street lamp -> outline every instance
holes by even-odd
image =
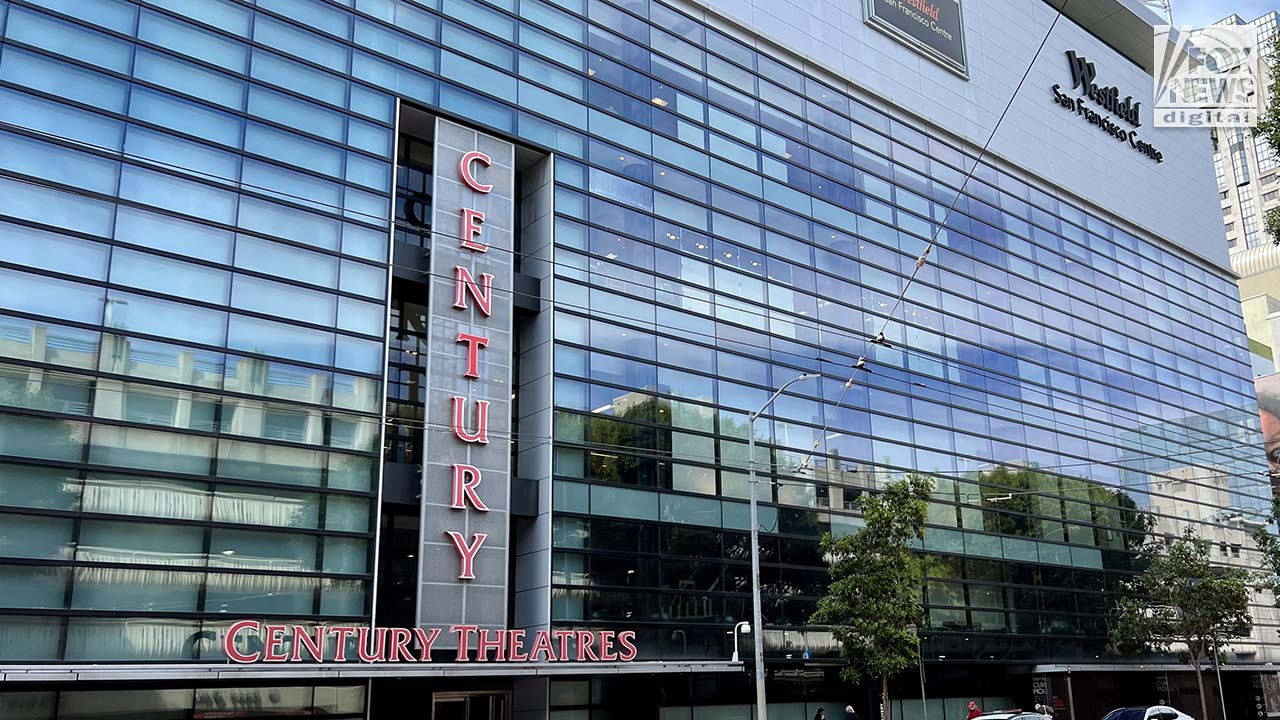
[[[922,708],[922,714],[925,720],[928,720],[927,703],[925,691],[925,671],[923,665],[923,657],[921,649],[921,637],[919,632],[920,628],[913,623],[906,626],[906,629],[914,634],[917,642],[917,652],[921,694]]]
[[[751,632],[751,623],[746,621],[741,621],[736,624],[732,632],[733,638],[733,644],[734,648],[731,660],[733,663],[739,662],[738,637],[740,631],[745,625],[745,632]]]
[[[748,465],[750,492],[750,531],[751,543],[753,619],[752,624],[754,652],[757,716],[758,720],[767,720],[767,712],[763,650],[762,607],[760,584],[758,508],[758,482],[756,472],[754,424],[758,417],[768,409],[787,387],[797,382],[821,377],[821,373],[804,373],[786,382],[774,392],[759,410],[749,415],[748,432]]]

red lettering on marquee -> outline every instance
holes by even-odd
[[[336,642],[335,661],[343,663],[346,659],[346,647],[348,638],[352,635],[356,634],[358,629],[353,626],[334,626],[329,629],[336,637]]]
[[[492,284],[494,277],[491,273],[482,273],[478,284],[467,268],[460,265],[455,267],[455,295],[454,308],[463,310],[467,309],[466,295],[470,294],[481,314],[487,317],[491,316],[492,310]]]
[[[237,663],[321,660],[327,642],[334,642],[336,649],[334,661],[346,662],[345,646],[354,635],[360,662],[431,662],[432,648],[443,630],[439,628],[377,628],[342,626],[262,625],[259,621],[246,620],[234,623],[223,636],[223,649],[228,658]],[[514,662],[633,661],[637,655],[634,631],[588,630],[565,630],[481,629],[475,625],[453,625],[447,629],[457,637],[456,662],[472,661],[470,653],[471,638],[477,639],[475,662]],[[265,652],[243,652],[236,647],[237,637],[247,629],[266,636]],[[532,646],[527,654],[525,648],[531,632]],[[575,643],[576,658],[569,647],[570,639]],[[412,645],[415,641],[420,647],[415,655]]]
[[[479,630],[476,648],[476,662],[488,662],[490,651],[497,651],[493,661],[502,662],[507,660],[504,638],[504,630]]]
[[[460,570],[458,578],[462,580],[470,580],[475,578],[474,569],[474,558],[489,535],[485,533],[473,533],[472,542],[469,546],[461,534],[455,531],[446,531],[445,533],[451,540],[460,557]]]
[[[469,661],[468,651],[470,636],[478,630],[478,626],[474,625],[453,625],[450,629],[457,637],[457,652],[454,661],[463,662]]]
[[[459,332],[456,339],[458,343],[467,343],[467,369],[464,374],[466,378],[479,379],[478,366],[478,354],[480,349],[486,348],[489,343],[489,338],[464,332]]]
[[[489,155],[479,151],[470,151],[462,155],[459,164],[459,174],[464,184],[479,193],[490,193],[493,185],[480,183],[476,178],[472,170],[473,163],[478,162],[487,168],[493,163]]]
[[[432,628],[429,633],[421,627],[414,627],[413,633],[420,647],[419,661],[424,662],[430,662],[434,643],[442,631],[440,628]]]
[[[488,422],[489,400],[476,400],[476,426],[474,431],[466,430],[464,416],[467,399],[463,396],[452,396],[452,430],[456,437],[465,442],[487,444],[488,440],[487,426]]]
[[[482,233],[482,224],[486,218],[485,213],[475,209],[463,207],[461,211],[461,220],[460,247],[477,252],[485,253],[488,249],[488,245],[478,240]]]
[[[618,633],[617,640],[622,649],[617,658],[623,662],[630,662],[636,658],[638,651],[634,644],[635,632],[629,630]]]
[[[238,634],[244,630],[252,628],[256,634],[261,634],[261,625],[258,621],[243,620],[235,623],[228,629],[224,637],[224,652],[233,662],[242,663],[255,662],[260,659],[261,653],[257,651],[242,654],[236,646],[235,639]]]
[[[304,626],[293,626],[292,630],[293,638],[291,657],[292,662],[300,662],[302,650],[306,649],[314,661],[323,661],[323,639],[325,634],[323,626],[319,626],[314,629],[314,635],[310,634]]]
[[[451,508],[465,510],[468,502],[477,510],[487,512],[489,509],[479,497],[475,491],[482,479],[480,470],[471,464],[455,463],[453,467],[453,490]]]
[[[282,636],[286,629],[284,626],[274,625],[266,625],[265,630],[266,638],[263,656],[262,658],[264,662],[283,662],[288,660],[288,656],[283,650],[284,641]]]
[[[360,627],[357,633],[357,651],[359,659],[363,662],[377,662],[386,660],[386,640],[387,628],[373,628],[374,644],[370,649],[370,628]]]

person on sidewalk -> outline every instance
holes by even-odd
[[[968,709],[967,720],[973,720],[982,714],[982,711],[978,705],[973,701],[968,702]]]

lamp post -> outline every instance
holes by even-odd
[[[905,628],[914,634],[917,642],[917,652],[921,695],[922,709],[922,713],[924,720],[928,720],[927,703],[925,691],[925,671],[923,665],[923,657],[921,648],[922,644],[918,626],[914,624],[910,624]]]
[[[757,715],[757,720],[767,720],[767,708],[763,651],[762,605],[760,585],[758,507],[758,483],[756,471],[754,425],[759,416],[767,410],[787,387],[797,382],[821,377],[821,373],[804,373],[790,380],[777,389],[759,409],[749,415],[748,432],[748,467],[750,491],[750,529],[751,545],[753,618],[752,625],[754,652]]]
[[[731,661],[735,663],[739,662],[740,657],[738,647],[738,638],[739,632],[745,625],[745,632],[751,632],[751,623],[746,621],[741,621],[736,624],[732,632],[733,638],[733,647],[734,647]]]

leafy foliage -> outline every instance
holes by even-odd
[[[1248,636],[1252,629],[1252,619],[1248,609],[1251,577],[1245,570],[1215,566],[1209,561],[1211,545],[1189,528],[1166,548],[1154,542],[1143,549],[1144,559],[1149,563],[1145,571],[1133,579],[1127,589],[1135,594],[1118,601],[1112,625],[1111,637],[1114,648],[1125,655],[1149,652],[1166,653],[1176,650],[1180,659],[1192,665],[1200,687],[1202,717],[1208,717],[1201,674],[1203,661],[1213,656],[1218,645],[1235,638]]]
[[[913,474],[887,485],[881,493],[863,495],[859,501],[866,525],[856,533],[837,538],[828,533],[822,537],[822,549],[831,559],[828,594],[820,599],[811,623],[830,626],[849,664],[840,671],[843,678],[855,683],[865,677],[880,679],[883,701],[887,706],[887,678],[916,665],[918,658],[918,638],[909,626],[923,621],[922,595],[923,573],[921,559],[911,550],[912,541],[922,539],[932,483],[928,477]]]

